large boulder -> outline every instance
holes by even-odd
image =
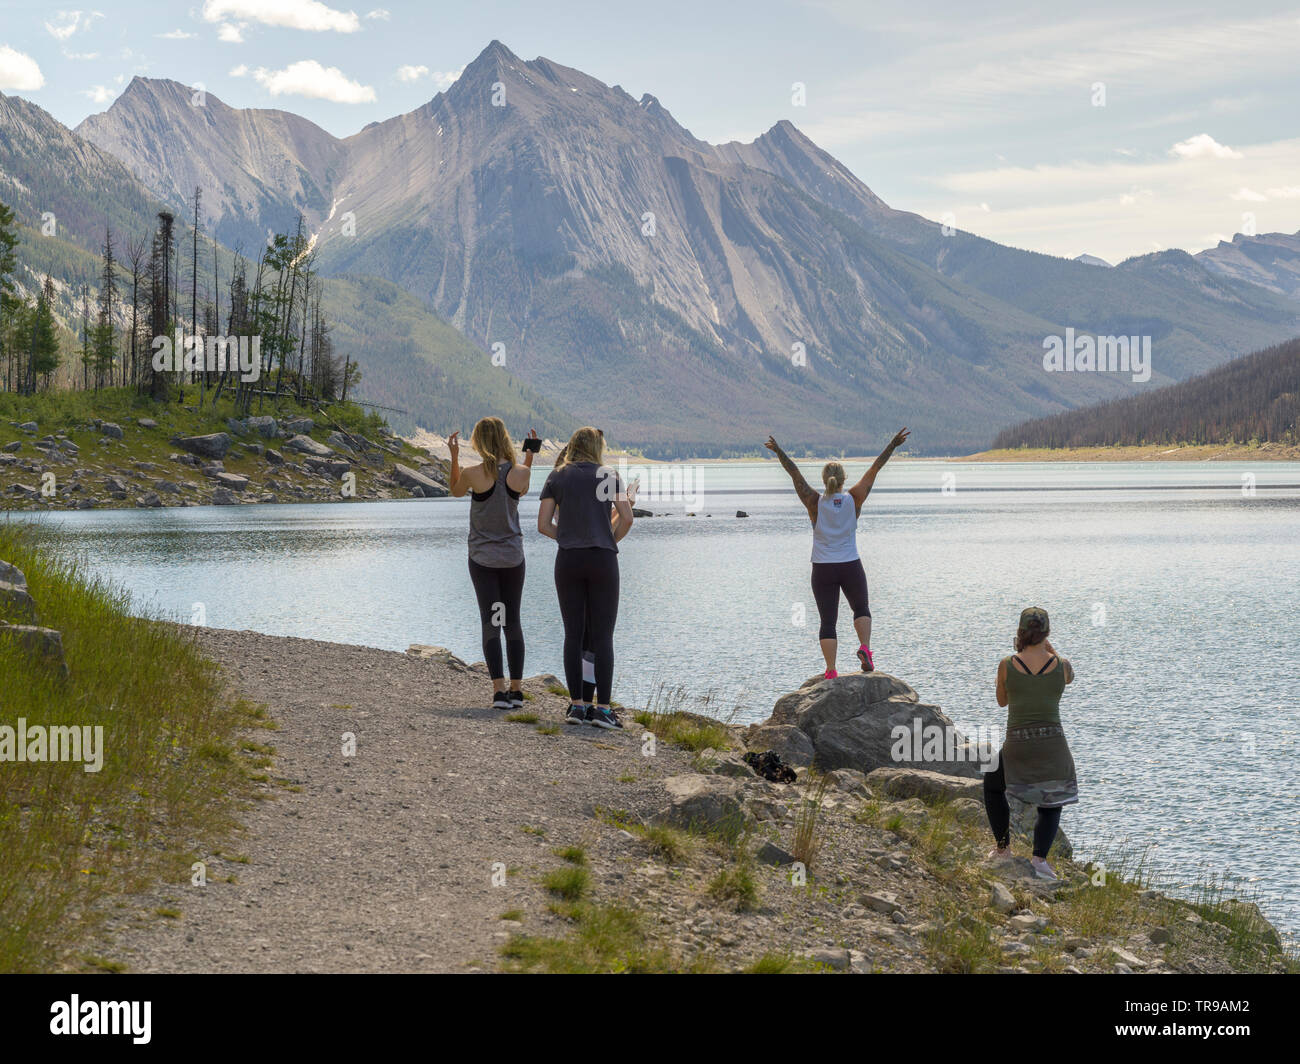
[[[272,439],[280,437],[280,426],[274,417],[266,415],[260,416],[251,416],[245,419],[244,423],[248,432],[257,434],[265,439]]]
[[[752,725],[746,731],[743,737],[747,750],[759,753],[771,751],[777,754],[784,763],[795,766],[807,767],[812,765],[815,759],[816,751],[811,739],[800,729],[794,725],[770,724]]]
[[[341,479],[351,468],[350,462],[342,459],[332,459],[309,456],[304,459],[304,465],[313,472],[335,479]]]
[[[241,492],[247,488],[249,483],[249,477],[240,474],[228,472],[217,472],[213,478],[216,485],[237,492]]]
[[[418,488],[424,498],[430,498],[446,496],[448,492],[447,488],[430,477],[424,474],[411,469],[403,464],[397,463],[394,467],[393,476],[397,483],[413,492]]]
[[[298,417],[284,420],[280,423],[280,430],[286,436],[303,435],[310,434],[314,427],[314,421],[310,418]]]
[[[172,442],[186,451],[199,456],[212,459],[222,459],[228,451],[232,441],[230,435],[222,432],[198,436],[175,438]]]
[[[0,579],[0,615],[12,621],[30,622],[34,620],[36,615],[35,603],[24,582],[19,584]],[[6,568],[13,569],[12,565]]]
[[[715,775],[689,774],[664,778],[663,783],[668,793],[668,804],[652,818],[652,822],[702,833],[737,834],[743,827],[746,815],[743,804],[744,790],[738,780],[727,776]]]
[[[816,766],[825,771],[849,767],[868,774],[879,768],[905,765],[941,773],[974,778],[980,776],[978,755],[939,707],[919,702],[917,694],[909,685],[890,675],[878,672],[853,674],[831,679],[816,677],[806,682],[800,689],[779,699],[767,724],[796,726],[813,744]]]
[[[28,653],[66,677],[70,673],[65,659],[61,633],[52,629],[29,625],[12,625],[0,620],[0,639],[15,642]]]
[[[295,451],[303,454],[326,458],[335,456],[335,452],[325,445],[304,434],[296,434],[289,438],[284,445],[285,449]]]

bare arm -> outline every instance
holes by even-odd
[[[1006,674],[1007,662],[1004,658],[999,664],[997,672],[996,693],[996,698],[997,704],[1001,707],[1007,707],[1009,699],[1006,688]]]
[[[1073,682],[1074,678],[1074,671],[1071,664],[1068,660],[1061,657],[1049,640],[1045,639],[1044,646],[1048,653],[1060,658],[1060,667],[1064,672],[1065,682],[1067,685]]]
[[[792,480],[795,491],[809,513],[810,518],[815,525],[817,511],[818,493],[809,486],[802,473],[797,466],[779,446],[774,437],[770,436],[764,445],[776,454],[778,460]]]
[[[556,503],[553,498],[542,499],[539,505],[538,518],[538,531],[543,535],[553,539],[558,539],[557,530],[554,519],[556,510]]]
[[[509,488],[521,495],[526,494],[530,486],[531,469],[536,453],[532,451],[524,451],[522,464],[515,463],[507,474],[506,483]],[[529,435],[530,440],[538,437],[535,430],[530,430]]]
[[[625,495],[620,495],[614,503],[615,512],[611,520],[615,543],[620,542],[630,531],[634,521],[631,503]]]
[[[897,433],[856,485],[849,489],[849,494],[854,498],[856,509],[860,511],[875,482],[876,477],[897,448],[903,444],[910,434],[909,429],[903,428]]]

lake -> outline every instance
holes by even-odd
[[[996,662],[1008,652],[1020,609],[1034,603],[1050,611],[1053,642],[1078,670],[1061,708],[1080,774],[1081,803],[1067,810],[1062,823],[1083,855],[1114,849],[1143,850],[1170,886],[1189,890],[1201,875],[1224,874],[1245,887],[1291,937],[1300,932],[1300,779],[1295,760],[1300,734],[1300,618],[1296,610],[1300,551],[1300,463],[977,464],[897,460],[883,472],[859,522],[859,542],[869,579],[877,667],[904,679],[966,729],[1000,727],[1006,718],[993,699]],[[130,590],[139,609],[190,622],[200,608],[207,625],[405,650],[410,643],[442,644],[468,660],[481,660],[477,616],[466,566],[467,500],[77,512],[44,517],[63,532],[63,548]],[[622,546],[615,699],[636,707],[661,684],[702,695],[746,721],[766,719],[776,698],[822,670],[809,580],[810,525],[779,466],[756,462],[683,466],[666,471],[680,498],[639,500],[658,516],[639,520]],[[551,573],[555,546],[534,531],[541,468],[522,509],[529,570],[523,609],[528,645],[527,673],[561,672],[561,632]],[[841,610],[841,671],[856,668],[846,606]],[[819,464],[804,469],[815,485]]]

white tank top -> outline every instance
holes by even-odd
[[[856,538],[857,513],[853,497],[848,492],[840,492],[828,498],[824,495],[819,496],[817,521],[814,526],[812,557],[812,563],[838,563],[859,560]]]

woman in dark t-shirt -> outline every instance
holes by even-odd
[[[610,705],[613,670],[613,637],[619,598],[618,544],[630,530],[634,519],[627,489],[615,471],[603,464],[604,440],[598,429],[586,427],[576,430],[541,492],[538,519],[538,531],[558,542],[554,577],[564,629],[563,668],[571,702],[565,723],[586,724],[609,729],[623,727]],[[584,632],[594,658],[596,693],[595,705],[584,705],[582,667]]]

